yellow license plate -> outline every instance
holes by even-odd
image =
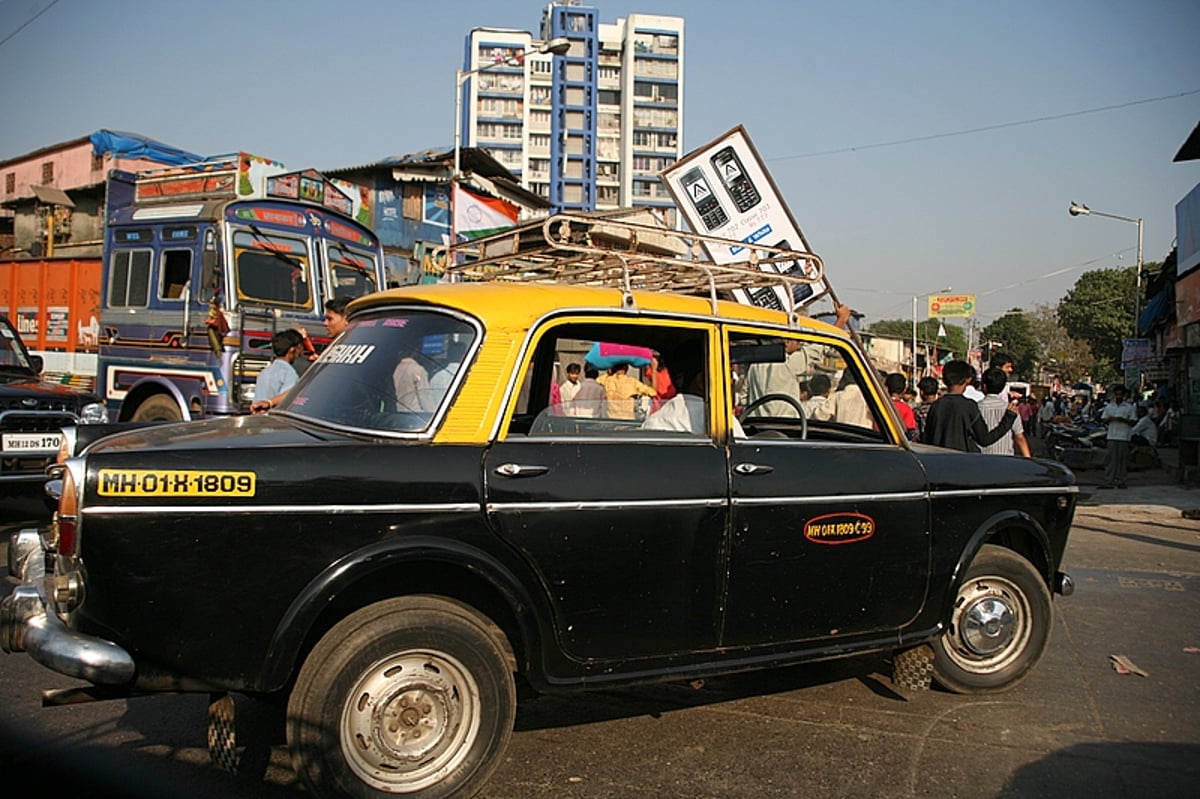
[[[171,496],[183,497],[254,496],[256,488],[256,473],[243,471],[145,470],[100,469],[98,493],[102,496]]]

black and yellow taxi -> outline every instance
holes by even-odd
[[[54,567],[43,572],[41,554],[27,559],[23,583],[3,602],[2,644],[114,696],[187,691],[275,695],[287,701],[287,736],[297,773],[315,795],[469,796],[496,766],[513,727],[518,679],[540,692],[560,692],[744,671],[872,651],[908,657],[947,690],[969,693],[1004,691],[1029,674],[1048,644],[1052,594],[1071,591],[1061,564],[1077,496],[1072,474],[1055,462],[947,451],[909,442],[863,351],[845,330],[785,313],[703,296],[631,288],[494,281],[416,285],[374,294],[351,304],[349,327],[326,349],[279,406],[267,414],[141,427],[97,439],[64,462],[57,523],[40,537]],[[627,395],[613,374],[656,388]],[[650,359],[666,371],[654,385],[641,371]],[[571,363],[580,364],[586,392],[565,377]]]

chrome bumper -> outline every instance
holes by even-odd
[[[1075,590],[1075,584],[1070,575],[1064,572],[1056,572],[1054,588],[1055,592],[1065,597],[1073,594]]]
[[[10,574],[23,580],[0,604],[0,649],[9,653],[26,652],[39,663],[59,673],[101,685],[118,685],[132,682],[136,673],[134,661],[126,651],[112,642],[78,633],[65,625],[54,610],[48,594],[51,589],[45,574],[45,550],[36,530],[24,529],[12,536],[8,555]]]

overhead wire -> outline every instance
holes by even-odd
[[[0,46],[2,46],[48,11],[60,1],[58,0],[51,0],[51,2],[46,6],[31,17],[12,32],[0,40]]]
[[[875,143],[793,155],[777,156],[764,159],[769,162],[810,158],[855,152],[936,140],[1052,121],[1117,110],[1186,97],[1200,94],[1200,88],[1174,94],[1142,99],[1111,105],[983,126],[974,128],[931,134]]]

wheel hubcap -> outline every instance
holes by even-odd
[[[436,783],[463,761],[477,737],[481,715],[478,689],[470,673],[457,660],[444,653],[408,652],[380,660],[365,671],[346,698],[341,724],[342,751],[351,770],[375,789],[387,792],[410,792]]]
[[[1018,586],[1010,580],[995,576],[972,579],[960,589],[953,616],[951,632],[944,641],[946,655],[962,669],[978,675],[991,674],[1001,670],[1019,658],[1032,635],[1030,606],[1027,598]]]
[[[979,655],[989,655],[1005,647],[1011,642],[1016,630],[1013,608],[1001,597],[988,597],[971,603],[962,614],[962,640],[969,650]]]

